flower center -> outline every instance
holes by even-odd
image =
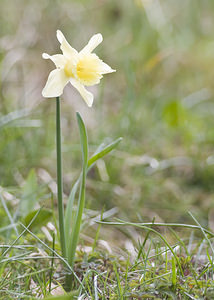
[[[89,85],[87,86],[93,85],[99,83],[99,82],[102,77],[102,76],[99,71],[99,63],[100,61],[98,57],[94,54],[89,54],[82,57],[77,64],[76,71],[77,76],[80,81],[85,85]]]
[[[74,67],[72,62],[68,60],[65,65],[64,70],[65,73],[67,77],[74,77],[73,71],[73,67]]]

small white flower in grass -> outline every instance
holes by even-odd
[[[57,30],[57,39],[61,45],[60,47],[63,54],[57,54],[51,56],[45,53],[41,56],[45,59],[51,59],[57,68],[50,72],[47,82],[42,92],[42,95],[47,98],[55,97],[59,97],[63,92],[65,85],[69,82],[77,89],[89,107],[91,107],[93,102],[93,94],[88,91],[84,86],[91,86],[99,83],[104,74],[115,72],[112,68],[102,61],[96,54],[92,53],[95,48],[101,43],[103,39],[100,33],[95,35],[91,38],[86,46],[79,52],[72,48],[65,38],[63,34],[60,30]]]

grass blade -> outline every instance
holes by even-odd
[[[172,272],[172,283],[173,287],[175,287],[177,282],[177,273],[175,259],[173,255],[171,260]]]
[[[15,224],[13,219],[8,209],[5,201],[1,193],[0,192],[0,196],[2,204],[2,205],[9,219],[12,226],[12,229],[13,227],[17,236],[19,235],[18,230],[16,224]]]

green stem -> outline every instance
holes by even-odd
[[[56,142],[57,162],[57,185],[58,205],[59,226],[60,236],[60,240],[62,255],[65,259],[66,257],[66,247],[65,238],[64,217],[63,196],[62,170],[62,164],[61,143],[61,129],[60,108],[60,100],[58,96],[56,99]]]

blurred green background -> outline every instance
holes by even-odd
[[[95,96],[93,108],[88,108],[79,95],[70,85],[66,87],[62,99],[63,158],[64,168],[64,192],[68,195],[72,184],[78,176],[81,169],[81,156],[75,112],[79,111],[86,123],[91,154],[102,141],[107,142],[120,136],[124,139],[116,151],[98,164],[88,174],[86,204],[88,208],[99,210],[118,207],[120,218],[131,220],[151,220],[155,217],[156,221],[186,222],[190,220],[186,211],[191,211],[200,219],[201,223],[214,229],[213,221],[214,209],[214,152],[214,106],[213,102],[214,90],[213,86],[214,74],[214,1],[210,0],[87,0],[82,1],[60,0],[21,0],[15,1],[1,0],[0,5],[0,151],[0,185],[19,196],[23,193],[23,185],[32,169],[36,171],[35,198],[40,204],[48,205],[50,189],[53,193],[56,178],[55,161],[55,100],[42,98],[41,91],[45,84],[48,74],[54,67],[51,62],[43,60],[41,56],[44,51],[50,54],[60,53],[59,45],[56,37],[56,30],[60,29],[73,47],[79,50],[84,46],[92,35],[99,32],[103,34],[104,41],[96,50],[97,54],[118,72],[105,76],[100,85],[90,88]]]

